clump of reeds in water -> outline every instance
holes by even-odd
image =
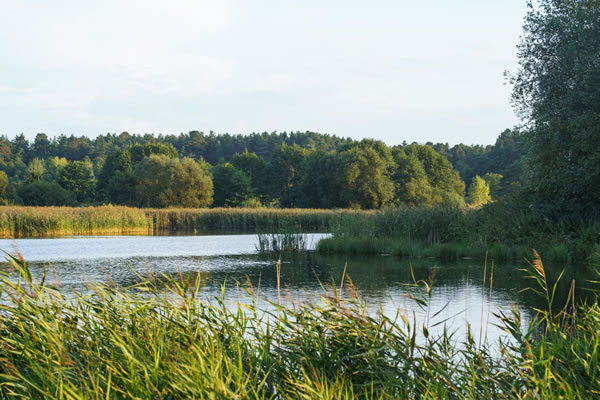
[[[259,252],[270,252],[293,251],[305,251],[308,247],[307,235],[302,233],[263,233],[257,235],[257,243],[256,247]]]
[[[116,288],[100,284],[89,287],[90,295],[66,294],[49,285],[44,277],[37,283],[20,257],[9,257],[18,276],[3,276],[0,282],[0,397],[64,399],[95,398],[162,398],[177,399],[200,398],[332,398],[595,398],[599,393],[600,310],[596,302],[575,308],[573,303],[557,312],[552,303],[553,286],[548,284],[541,260],[537,259],[530,272],[540,292],[549,299],[549,310],[541,311],[527,330],[522,330],[519,310],[501,316],[501,325],[510,335],[511,340],[498,343],[498,355],[486,344],[478,344],[470,334],[462,341],[447,331],[434,335],[426,325],[419,326],[413,316],[401,314],[391,317],[378,313],[370,314],[347,282],[343,287],[346,297],[337,292],[324,294],[320,302],[286,306],[272,303],[270,311],[262,311],[254,304],[232,306],[223,295],[209,303],[198,300],[201,281],[183,277],[178,280],[165,277],[161,284],[146,279],[130,288]],[[427,285],[420,304],[425,307],[432,286]]]

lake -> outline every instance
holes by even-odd
[[[483,283],[484,262],[472,260],[444,263],[429,259],[412,260],[385,256],[365,257],[326,255],[308,251],[296,253],[283,253],[281,268],[281,296],[285,302],[319,301],[325,291],[339,285],[346,265],[346,273],[369,310],[374,313],[380,309],[389,316],[403,312],[416,317],[420,324],[428,320],[430,326],[445,321],[448,328],[457,331],[456,340],[463,340],[468,320],[476,339],[487,334],[490,341],[495,341],[502,333],[493,314],[517,305],[524,313],[526,321],[530,316],[529,307],[543,304],[534,295],[518,292],[528,284],[519,270],[525,265],[508,264],[494,265],[493,285],[490,291],[491,262],[486,268],[487,274],[485,287]],[[257,301],[260,308],[268,309],[277,299],[276,254],[260,254],[257,250],[257,235],[229,235],[164,236],[83,236],[36,239],[0,239],[0,248],[11,253],[20,251],[28,262],[34,276],[41,277],[44,263],[49,266],[48,281],[61,286],[64,291],[86,292],[85,283],[103,282],[126,286],[139,282],[138,274],[144,276],[158,276],[165,275],[174,277],[200,274],[203,300],[210,301],[220,294],[225,283],[226,299],[232,304]],[[424,290],[410,286],[416,280],[428,280],[433,275],[433,288],[428,308],[420,308],[410,296],[425,294]],[[308,244],[312,249],[324,234],[306,234]],[[248,294],[243,287],[254,287],[254,295]],[[443,329],[441,323],[436,329]]]

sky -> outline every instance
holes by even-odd
[[[425,2],[410,0],[217,0],[52,0],[0,0],[0,133],[11,138],[20,133],[31,139],[38,133],[94,136],[111,132],[179,134],[193,130],[238,134],[268,131],[313,131],[358,139],[369,137],[394,145],[405,141],[492,144],[502,130],[520,124],[510,105],[511,86],[506,84],[503,72],[517,69],[516,48],[526,10],[525,0],[482,1],[478,0],[432,0]]]

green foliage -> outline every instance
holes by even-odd
[[[533,204],[552,216],[563,219],[565,215],[591,217],[600,217],[600,153],[595,149],[600,141],[600,19],[600,6],[597,0],[541,0],[529,6],[529,11],[525,17],[524,32],[518,48],[519,69],[511,78],[515,108],[527,122],[529,129],[527,134],[528,168],[530,172],[529,186],[536,194]]]
[[[8,178],[7,174],[3,171],[0,171],[0,196],[1,198],[4,194],[7,188],[9,181],[8,183]]]
[[[489,146],[457,144],[451,148],[446,144],[438,143],[432,145],[434,149],[448,159],[459,173],[461,178],[465,182],[471,182],[475,175],[483,176],[488,172],[497,173],[502,175],[506,175],[506,171],[512,164],[520,162],[523,158],[526,152],[524,141],[525,133],[516,128],[511,130],[507,129],[500,133],[494,145],[487,145]]]
[[[303,169],[306,159],[309,155],[309,151],[295,144],[290,146],[284,143],[273,151],[270,164],[268,176],[268,180],[271,186],[271,193],[274,198],[278,198],[282,207],[294,207],[300,195],[299,186],[301,178],[301,172]]]
[[[394,187],[390,177],[390,172],[392,165],[391,150],[381,142],[372,142],[365,140],[359,146],[351,148],[341,154],[345,162],[345,184],[348,192],[349,202],[350,206],[354,208],[380,208],[391,203],[394,196]]]
[[[468,194],[469,204],[473,206],[481,206],[486,204],[491,201],[490,188],[487,181],[478,176],[474,176],[473,180],[468,189]]]
[[[483,177],[483,178],[487,184],[488,184],[489,188],[490,195],[492,199],[497,198],[498,194],[500,190],[503,176],[500,174],[487,172]]]
[[[177,150],[170,144],[152,141],[145,144],[136,144],[129,148],[127,150],[130,155],[131,160],[134,164],[142,161],[142,159],[151,155],[163,155],[169,158],[177,158],[178,156]]]
[[[116,171],[110,178],[105,186],[102,188],[105,200],[112,204],[119,205],[136,205],[136,194],[135,189],[136,181],[132,171]]]
[[[44,163],[40,158],[34,158],[29,164],[27,171],[26,182],[30,183],[42,180],[44,176],[46,171]]]
[[[213,199],[213,185],[211,177],[200,163],[188,158],[181,159],[171,158],[165,155],[153,155],[145,158],[137,164],[133,172],[136,183],[135,189],[136,193],[136,205],[143,207],[166,207],[171,206],[194,207],[205,207],[211,204]]]
[[[59,157],[51,157],[47,159],[45,165],[45,169],[44,180],[51,182],[58,182],[61,175],[62,171],[68,164],[68,160],[64,158]]]
[[[98,194],[110,203],[117,204],[134,204],[134,190],[135,180],[133,176],[133,165],[130,152],[127,150],[121,150],[117,149],[107,155],[103,163],[98,176],[96,188]]]
[[[252,209],[261,208],[263,207],[263,205],[259,199],[255,197],[251,197],[241,202],[240,205],[241,208],[248,208]]]
[[[384,206],[463,205],[464,187],[452,166],[444,157],[454,161],[456,169],[462,173],[462,162],[474,171],[505,173],[503,161],[510,162],[519,155],[520,132],[504,131],[494,146],[483,147],[458,145],[451,149],[446,145],[405,145],[391,149],[382,142],[370,139],[357,141],[309,132],[252,134],[248,135],[206,134],[196,131],[178,135],[133,135],[128,133],[100,135],[94,139],[62,135],[52,138],[40,133],[32,144],[22,134],[11,140],[0,136],[0,169],[6,173],[11,183],[10,197],[4,200],[19,203],[15,190],[26,184],[39,179],[60,184],[77,194],[77,203],[106,203],[130,205],[140,204],[136,195],[136,178],[134,174],[144,159],[152,155],[161,155],[174,159],[189,156],[207,166],[208,174],[220,160],[227,161],[248,176],[250,183],[249,197],[255,197],[263,204],[270,206],[314,208],[379,208]],[[83,190],[63,177],[65,167],[73,162],[84,162],[95,178],[93,187]],[[503,195],[520,189],[522,165],[518,164],[508,178],[504,179],[500,189]],[[225,186],[215,184],[215,192],[230,190]],[[465,151],[466,158],[455,157],[455,150]],[[227,205],[239,204],[245,200],[237,199]],[[206,159],[213,164],[209,166],[202,161]],[[368,184],[372,173],[374,184]],[[166,203],[155,201],[154,205]]]
[[[55,182],[36,181],[20,187],[19,195],[22,200],[24,205],[31,206],[70,206],[75,204],[77,200],[75,193],[65,189]]]
[[[34,157],[41,159],[45,159],[49,157],[51,153],[51,149],[52,145],[50,140],[49,140],[47,135],[43,133],[38,133],[35,138],[31,149],[33,153]]]
[[[236,168],[242,171],[250,178],[250,184],[253,189],[253,191],[259,198],[264,199],[267,197],[268,191],[266,179],[267,165],[263,157],[260,156],[253,152],[251,153],[246,149],[241,153],[235,153],[232,157],[230,163]]]
[[[92,197],[95,183],[91,162],[87,161],[70,161],[61,171],[58,181],[62,187],[75,194],[76,197],[79,202],[89,201]]]
[[[333,208],[345,208],[349,206],[350,195],[346,183],[346,163],[343,153],[337,153],[333,151],[326,152],[321,150],[317,150],[309,155],[306,161],[305,167],[301,181],[301,189],[302,197],[299,205],[302,207]]]
[[[406,146],[394,148],[392,153],[396,166],[394,177],[396,188],[397,203],[415,206],[458,206],[464,204],[464,184],[450,162],[442,155],[438,153],[430,145],[419,145],[415,143]]]
[[[251,197],[252,193],[250,178],[243,172],[235,167],[230,163],[221,163],[213,168],[214,200],[213,205],[216,207],[234,207],[239,206],[245,201]]]

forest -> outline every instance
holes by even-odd
[[[467,204],[479,206],[518,191],[522,184],[524,154],[523,135],[520,131],[507,129],[500,134],[495,144],[486,146],[461,144],[450,147],[447,143],[404,143],[392,147],[373,139],[356,140],[311,132],[254,133],[249,135],[209,134],[196,131],[174,135],[105,134],[93,138],[62,135],[52,138],[41,132],[31,142],[22,134],[10,139],[5,136],[0,137],[0,201],[5,204],[46,206],[111,204],[144,207],[220,207],[343,208],[376,209],[393,206],[461,206]]]

